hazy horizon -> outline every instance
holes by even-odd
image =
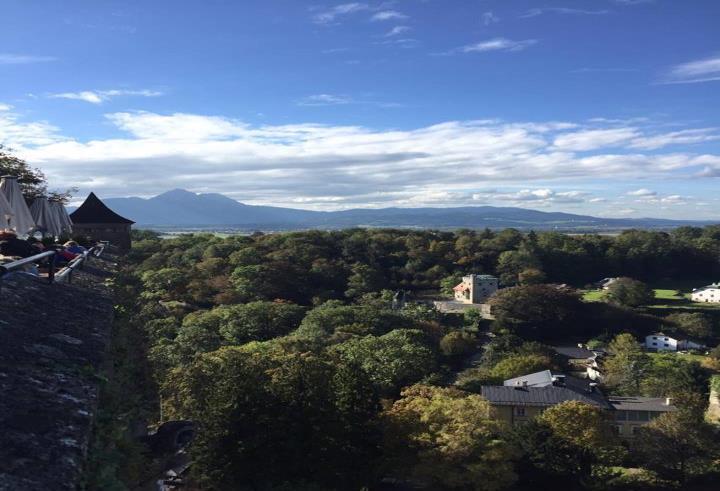
[[[528,0],[455,3],[422,1],[304,3],[278,0],[241,2],[129,1],[56,3],[10,0],[4,7],[4,42],[0,52],[0,143],[46,173],[52,188],[78,187],[77,202],[92,190],[102,197],[153,196],[174,188],[225,195],[244,203],[317,210],[393,207],[507,206],[606,217],[647,217],[707,220],[718,219],[720,162],[720,39],[716,25],[720,4],[711,0],[678,3],[665,0],[566,0],[548,4]]]

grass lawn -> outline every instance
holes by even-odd
[[[696,361],[701,364],[706,361],[708,357],[704,355],[694,354],[690,353],[670,352],[647,352],[649,356],[653,357],[657,357],[665,355],[670,355],[679,357],[689,361]]]
[[[678,300],[682,301],[687,300],[683,293],[678,290],[670,289],[654,289],[655,297],[658,300]]]
[[[589,290],[584,292],[582,297],[584,301],[591,302],[595,302],[602,301],[605,291],[601,290]]]
[[[700,303],[690,302],[690,293],[692,289],[703,282],[696,281],[678,281],[676,285],[668,281],[650,285],[655,293],[655,302],[647,306],[647,308],[660,310],[671,309],[695,311],[712,310],[720,310],[720,304]],[[605,290],[583,290],[582,299],[587,302],[597,302],[602,301],[605,294]]]
[[[713,310],[720,309],[720,304],[698,303],[690,301],[690,296],[692,289],[702,285],[702,281],[692,280],[680,280],[676,282],[664,281],[649,285],[654,289],[657,304],[655,303],[646,307],[654,309],[703,310]]]

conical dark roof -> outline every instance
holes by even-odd
[[[73,223],[81,224],[84,223],[100,223],[123,224],[133,224],[134,222],[119,215],[110,209],[92,192],[91,192],[83,204],[76,210],[70,214]]]

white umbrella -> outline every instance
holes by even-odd
[[[62,232],[68,235],[72,234],[72,226],[73,224],[63,204],[54,200],[49,202],[51,208],[54,212],[56,216]]]
[[[0,192],[0,229],[8,228],[10,225],[10,221],[14,214],[9,203],[5,197],[4,193]]]
[[[3,176],[0,182],[0,192],[4,193],[7,200],[14,215],[10,221],[10,228],[16,231],[17,235],[27,235],[35,226],[32,216],[23,196],[16,176]]]
[[[48,235],[58,237],[62,232],[62,227],[55,212],[48,201],[46,197],[38,197],[33,202],[30,208],[31,213],[36,225],[36,229]]]

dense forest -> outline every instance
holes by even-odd
[[[653,489],[699,486],[718,478],[717,430],[703,419],[710,377],[720,365],[720,352],[713,350],[705,362],[668,355],[650,356],[639,348],[637,337],[659,329],[687,333],[716,346],[720,328],[717,315],[646,309],[632,294],[646,282],[691,279],[704,284],[720,277],[720,226],[659,232],[629,231],[613,236],[522,233],[515,230],[447,232],[361,229],[233,236],[189,235],[163,241],[151,232],[136,232],[132,252],[124,258],[113,285],[117,298],[113,380],[105,387],[87,487],[119,490],[142,482],[152,470],[144,447],[116,429],[117,422],[192,420],[198,425],[192,453],[191,481],[197,489],[282,490],[423,489]],[[582,341],[608,349],[606,392],[674,398],[680,410],[651,423],[631,446],[614,437],[601,410],[578,403],[562,403],[547,410],[530,424],[510,429],[493,418],[487,402],[479,394],[479,386],[544,369],[563,370],[549,347]],[[449,290],[467,273],[496,274],[504,287],[491,301],[496,318],[490,322],[471,309],[463,316],[442,314],[420,299]],[[575,289],[609,276],[633,277],[604,302],[585,302]],[[410,301],[400,308],[391,301],[395,290],[407,290]]]

